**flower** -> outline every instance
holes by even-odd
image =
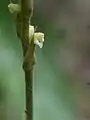
[[[43,47],[44,37],[44,33],[39,32],[35,32],[37,33],[34,33],[34,44],[38,45],[41,49]]]
[[[12,3],[11,2],[8,6],[10,13],[14,14],[15,13],[19,13],[21,9],[20,5]]]
[[[31,45],[31,41],[34,40],[34,44],[39,46],[41,49],[43,47],[44,37],[44,33],[40,32],[35,32],[34,26],[30,25],[29,26],[29,42]]]

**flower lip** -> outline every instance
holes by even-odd
[[[41,49],[43,46],[43,42],[39,42],[36,38],[36,40],[34,40],[34,44],[38,45]]]

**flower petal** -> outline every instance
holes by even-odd
[[[44,38],[42,38],[42,42],[44,42]]]
[[[34,40],[34,44],[38,45],[41,49],[43,47],[43,43],[39,42],[36,38],[36,40]]]

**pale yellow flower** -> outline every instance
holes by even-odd
[[[12,3],[11,2],[8,6],[8,8],[11,14],[12,12],[12,14],[16,13],[16,14],[20,12],[21,8],[20,5]]]
[[[44,37],[44,33],[38,32],[36,33],[34,33],[34,44],[38,45],[41,49],[43,47]]]
[[[35,32],[34,26],[29,25],[29,42],[31,44],[31,41],[34,40],[34,44],[37,45],[41,48],[43,47],[43,42],[44,42],[44,33],[41,33],[41,32]],[[32,39],[32,38],[34,38]],[[34,32],[35,32],[35,33]]]

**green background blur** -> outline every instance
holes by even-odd
[[[59,40],[57,36],[58,36],[53,25],[53,21],[51,21],[52,17],[50,18],[48,14],[41,12],[43,8],[44,7],[41,7],[41,11],[37,9],[40,9],[36,3],[35,5],[34,16],[32,22],[32,24],[38,26],[38,28],[37,29],[45,33],[45,43],[43,49],[39,49],[37,46],[36,55],[36,64],[34,68],[34,83],[33,88],[34,88],[33,92],[34,102],[34,112],[33,110],[34,116],[34,120],[74,120],[75,118],[75,110],[74,91],[72,85],[72,84],[69,77],[62,69],[58,68],[57,62],[58,58],[57,52],[58,50],[57,48],[59,43],[61,48],[62,44],[62,39],[63,41],[66,34],[65,30],[62,30],[62,33]],[[22,51],[20,41],[17,37],[16,34],[14,16],[12,16],[9,12],[7,7],[9,3],[9,1],[4,0],[0,0],[0,120],[25,120],[25,112],[24,114],[25,106],[25,92],[24,73],[21,66],[22,64],[23,57],[22,56]]]

